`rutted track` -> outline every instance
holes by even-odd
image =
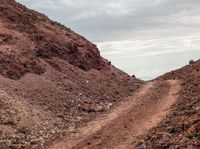
[[[170,108],[175,102],[177,98],[180,87],[179,82],[175,80],[167,80],[169,81],[158,82],[160,81],[149,82],[145,85],[135,94],[129,97],[126,102],[122,103],[117,107],[110,113],[103,116],[90,123],[85,127],[81,129],[75,134],[66,138],[60,142],[53,144],[49,149],[59,149],[82,148],[89,148],[93,149],[102,148],[133,148],[133,143],[137,136],[145,134],[148,130],[155,126],[170,112]]]

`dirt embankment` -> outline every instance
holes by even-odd
[[[176,79],[182,80],[181,87],[182,85],[182,89],[180,90],[178,99],[176,103],[172,108],[171,113],[157,126],[150,131],[145,137],[141,137],[143,141],[147,148],[168,148],[173,149],[175,148],[180,149],[187,148],[192,148],[196,149],[200,148],[200,91],[200,60],[196,61],[196,62],[192,61],[189,65],[174,71],[168,73],[158,78],[159,80]]]
[[[67,135],[71,128],[76,128],[91,120],[102,113],[110,110],[113,106],[138,89],[143,83],[143,82],[124,73],[113,66],[108,61],[101,57],[98,48],[90,42],[70,29],[56,22],[52,21],[45,16],[33,10],[28,9],[24,6],[12,0],[0,0],[0,104],[1,108],[0,119],[0,149],[17,148],[43,148],[45,144],[52,141]]]
[[[166,107],[170,107],[173,102],[169,99],[175,99],[177,95],[173,95],[174,87],[172,81],[169,85],[156,83],[153,88],[140,95],[135,94],[139,88],[144,85],[144,82],[128,75],[114,67],[108,61],[101,57],[97,47],[83,37],[77,34],[70,29],[56,22],[51,21],[45,16],[18,3],[13,0],[0,0],[0,129],[0,148],[4,149],[13,148],[42,148],[57,140],[61,140],[72,134],[100,115],[104,114],[108,116],[96,121],[106,125],[100,128],[96,124],[92,133],[87,133],[89,129],[84,129],[87,135],[77,142],[71,147],[80,148],[84,146],[89,147],[126,147],[125,144],[131,147],[144,148],[200,148],[200,98],[199,94],[200,90],[200,61],[190,61],[190,65],[184,67],[166,74],[156,79],[157,83],[161,80],[181,80],[181,89],[177,101],[172,110],[163,121],[156,125],[163,117],[163,111]],[[113,110],[114,116],[109,118],[108,112],[121,102],[127,100],[126,96],[136,95],[138,98],[133,97],[136,101],[124,103],[119,109]],[[145,129],[149,130],[152,126],[156,126],[147,133]],[[142,140],[137,144],[139,138]],[[134,117],[135,121],[131,118],[126,117]],[[144,121],[147,118],[149,122]],[[137,136],[131,134],[137,134]]]
[[[118,106],[109,114],[107,114],[91,122],[85,127],[79,130],[74,131],[71,136],[66,138],[60,142],[56,143],[49,148],[56,149],[85,148],[97,149],[106,148],[112,149],[117,148],[134,148],[134,144],[138,135],[144,134],[150,129],[158,124],[166,115],[169,111],[170,107],[174,104],[178,96],[178,91],[180,90],[179,81],[165,81],[163,82],[150,82],[145,85],[136,93],[129,97],[126,102],[123,102]]]

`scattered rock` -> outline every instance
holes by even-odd
[[[176,104],[172,106],[172,110],[168,117],[159,124],[159,127],[157,126],[148,132],[147,136],[156,136],[156,139],[149,139],[145,138],[145,142],[148,148],[181,148],[179,149],[186,148],[199,148],[200,141],[200,129],[199,131],[200,125],[200,117],[199,113],[200,98],[199,94],[200,90],[200,75],[199,71],[200,65],[200,60],[197,61],[191,60],[188,65],[179,69],[165,74],[158,79],[165,80],[176,79],[181,81],[181,89],[178,95],[179,95],[178,99]],[[173,136],[160,134],[159,132],[163,132],[163,131],[167,132]]]
[[[108,109],[111,109],[113,106],[112,102],[111,104],[110,102],[107,106]]]
[[[196,62],[194,60],[190,60],[189,63],[190,64],[194,64]]]
[[[71,125],[80,126],[84,123],[92,120],[99,114],[96,112],[102,112],[113,106],[114,100],[120,101],[140,87],[144,82],[140,80],[132,79],[126,74],[112,66],[111,63],[102,58],[99,51],[96,46],[83,37],[72,31],[68,28],[56,22],[52,21],[42,14],[27,8],[14,0],[0,0],[0,27],[2,32],[0,34],[0,122],[1,128],[0,137],[0,141],[9,140],[11,143],[7,145],[6,149],[11,148],[22,148],[24,144],[29,148],[39,148],[47,142],[51,142],[59,137],[64,137],[68,129]],[[1,90],[5,90],[4,92],[13,98],[2,98]],[[116,96],[115,91],[118,91]],[[82,119],[77,118],[78,116]]]
[[[37,139],[33,139],[35,140],[31,140],[30,143],[32,145],[38,144],[39,140]]]
[[[14,149],[21,149],[21,145],[19,144],[13,144],[9,146],[11,147],[9,148]]]
[[[85,104],[80,106],[79,109],[80,109],[87,112],[101,112],[105,111],[105,107],[102,105],[94,103],[88,103],[90,104],[85,103]]]
[[[168,132],[173,133],[177,132],[176,131],[176,128],[172,126],[168,126],[170,127],[167,127]]]
[[[52,129],[51,134],[55,135],[53,134],[56,134],[56,132],[57,131],[53,130]]]
[[[86,144],[91,145],[91,142],[89,141],[86,142],[88,143]]]
[[[21,127],[19,130],[19,132],[25,134],[27,134],[31,131],[26,127]]]
[[[145,145],[144,141],[139,141],[135,146],[136,149],[147,149],[146,145]]]
[[[137,76],[133,75],[130,77],[137,78],[135,77]]]

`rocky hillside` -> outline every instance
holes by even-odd
[[[42,74],[46,71],[43,60],[44,61],[53,67],[59,70],[59,67],[57,67],[53,64],[54,62],[49,60],[54,58],[66,61],[70,64],[81,69],[85,71],[92,69],[99,69],[105,68],[109,64],[105,60],[100,57],[100,54],[96,46],[77,34],[70,30],[70,29],[50,20],[45,16],[34,11],[27,10],[27,8],[19,4],[17,4],[12,0],[4,1],[6,0],[0,0],[1,4],[0,8],[1,12],[0,17],[1,21],[0,25],[1,29],[0,36],[1,49],[0,66],[0,74],[6,77],[14,79],[18,79],[28,72],[31,72],[37,74]]]
[[[3,149],[13,148],[17,149],[22,148],[44,148],[45,144],[62,137],[71,134],[80,126],[91,120],[99,114],[107,111],[113,107],[117,103],[125,97],[129,95],[139,88],[143,82],[136,79],[115,68],[110,62],[101,57],[99,51],[96,46],[81,36],[77,34],[68,28],[56,22],[50,20],[45,16],[33,10],[28,9],[24,6],[12,0],[0,0],[0,148]]]
[[[200,148],[200,92],[200,60],[196,61],[190,61],[190,64],[184,67],[174,71],[167,73],[157,79],[162,80],[167,80],[171,79],[176,80],[180,80],[182,88],[179,94],[178,102],[172,107],[172,111],[167,118],[163,120],[160,124],[149,132],[145,137],[140,137],[145,139],[138,144],[138,147],[157,148],[183,149],[188,148],[196,149]]]

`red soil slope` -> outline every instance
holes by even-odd
[[[143,139],[135,146],[139,148],[142,146],[148,148],[155,148],[160,149],[166,148],[175,149],[173,148],[180,149],[186,148],[199,149],[200,147],[200,60],[194,62],[191,61],[191,64],[177,70],[167,73],[157,79],[162,80],[166,80],[170,79],[179,80],[182,82],[182,89],[180,90],[179,97],[176,104],[172,108],[172,112],[156,127],[151,130],[145,137],[143,136],[139,139]]]
[[[15,148],[41,148],[47,143],[51,141],[65,136],[73,129],[96,117],[99,113],[108,111],[116,103],[123,99],[141,86],[142,82],[128,75],[112,66],[108,61],[101,57],[97,47],[81,36],[60,24],[50,20],[45,16],[35,11],[27,9],[25,6],[17,3],[13,0],[0,0],[0,149]]]

